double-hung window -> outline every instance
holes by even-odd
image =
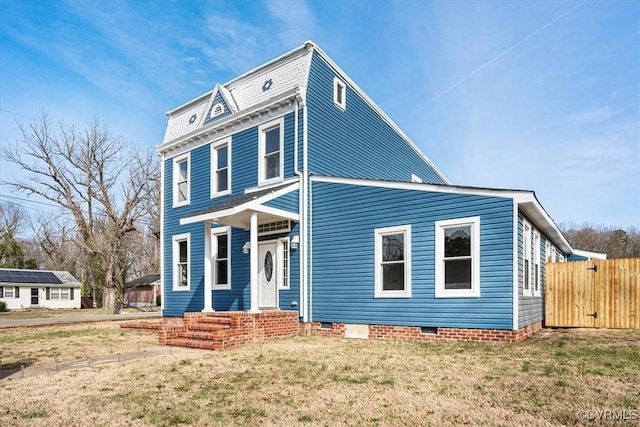
[[[480,217],[469,217],[460,219],[435,221],[435,230],[436,248],[435,255],[435,297],[480,297]]]
[[[14,298],[15,293],[14,292],[14,287],[4,287],[4,298]]]
[[[190,288],[189,280],[190,276],[190,268],[189,257],[190,257],[189,244],[190,236],[187,232],[186,234],[177,235],[173,236],[173,265],[174,271],[173,290],[189,290]]]
[[[231,142],[230,138],[226,138],[211,145],[211,198],[215,197],[232,193],[231,192]]]
[[[282,180],[283,176],[283,142],[284,138],[283,131],[283,120],[279,119],[260,126],[259,131],[259,164],[258,168],[259,178],[259,184],[275,182]]]
[[[173,176],[173,206],[176,207],[190,204],[189,203],[190,199],[189,176],[190,178],[190,157],[189,154],[181,156],[174,159]]]
[[[532,296],[531,284],[532,280],[531,275],[531,266],[532,244],[531,242],[532,238],[532,230],[530,224],[524,220],[523,225],[523,252],[524,250],[523,259],[523,296]]]
[[[411,297],[411,225],[404,225],[404,226],[381,228],[375,230],[374,238],[375,240],[375,292],[374,294],[376,298],[407,298]]]
[[[212,252],[214,263],[214,273],[212,283],[212,288],[226,290],[231,289],[231,257],[230,253],[231,235],[231,227],[219,227],[211,230],[212,236]]]

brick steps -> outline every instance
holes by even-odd
[[[219,350],[224,348],[220,342],[213,341],[209,341],[195,340],[183,338],[174,338],[172,339],[168,339],[166,345],[171,346],[177,346],[182,347],[203,349],[212,350]]]

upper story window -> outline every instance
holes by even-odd
[[[189,204],[190,190],[189,186],[190,168],[190,158],[189,153],[185,155],[181,156],[174,159],[173,172],[173,206],[175,207]]]
[[[186,234],[177,235],[173,236],[173,266],[174,272],[173,289],[174,291],[181,290],[190,290],[189,279],[190,274],[189,251],[189,242],[190,236],[187,232]]]
[[[231,139],[227,138],[211,145],[211,197],[215,197],[232,193],[231,192]]]
[[[339,107],[344,110],[346,109],[346,87],[345,83],[340,80],[336,77],[334,80],[334,103]]]
[[[283,129],[283,120],[279,119],[260,126],[259,131],[259,160],[258,171],[259,175],[258,184],[264,184],[279,181],[283,179],[283,142],[284,138]]]
[[[231,289],[231,253],[230,249],[231,237],[231,227],[219,227],[211,230],[212,236],[212,254],[214,261],[214,273],[212,283],[212,289]]]
[[[450,220],[436,221],[435,226],[436,249],[435,256],[435,276],[436,284],[435,297],[480,297],[480,277],[479,273],[480,253],[480,217],[475,217]]]
[[[411,225],[381,228],[375,230],[375,298],[407,298],[411,297]]]
[[[528,296],[532,296],[532,280],[531,273],[532,265],[531,267],[532,244],[532,230],[530,225],[527,221],[523,221],[523,291],[523,295]]]

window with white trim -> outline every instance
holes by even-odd
[[[531,239],[532,230],[530,225],[527,221],[523,221],[523,290],[523,296],[532,296],[532,288],[531,284],[532,280],[531,273],[531,256],[532,252]]]
[[[344,110],[346,110],[346,84],[336,77],[334,80],[334,94],[333,101],[334,99],[334,104]]]
[[[220,227],[218,228],[214,228],[211,232],[213,237],[212,242],[212,253],[214,269],[213,274],[212,289],[227,290],[231,289],[231,253],[230,249],[231,239],[231,227]]]
[[[53,300],[70,300],[70,288],[56,288],[52,287],[50,290],[50,299]]]
[[[175,291],[188,291],[190,288],[190,265],[189,261],[190,257],[190,249],[189,247],[190,233],[178,235],[173,236],[173,268],[174,272],[173,289]]]
[[[472,217],[449,220],[435,221],[435,237],[436,241],[435,256],[435,298],[462,297],[480,297],[480,217]]]
[[[258,171],[259,175],[258,184],[266,184],[283,180],[283,142],[284,138],[283,129],[284,127],[282,118],[260,126],[259,131],[259,160]]]
[[[4,290],[4,298],[14,298],[15,293],[14,292],[14,287],[6,287],[5,285]]]
[[[190,204],[189,203],[190,193],[189,183],[190,171],[190,156],[188,154],[175,158],[173,164],[173,206],[176,207]]]
[[[533,253],[534,259],[533,263],[534,271],[534,275],[533,292],[534,296],[540,296],[540,279],[541,281],[540,272],[541,249],[540,240],[540,235],[536,230],[534,233],[534,240]]]
[[[216,142],[211,145],[211,198],[229,194],[231,193],[231,138],[226,138],[226,139]]]
[[[411,225],[405,225],[403,226],[380,228],[374,230],[375,252],[375,292],[374,294],[376,298],[411,298]]]
[[[289,276],[290,273],[289,268],[289,260],[290,256],[289,251],[289,237],[284,238],[278,239],[278,251],[279,259],[283,260],[281,261],[282,269],[282,274],[278,276],[279,289],[290,289]]]

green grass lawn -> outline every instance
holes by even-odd
[[[637,417],[629,426],[640,422],[640,331],[598,330],[544,330],[523,343],[505,344],[469,343],[437,343],[429,344],[305,337],[259,343],[221,352],[197,352],[188,357],[175,355],[38,376],[0,381],[0,415],[12,425],[131,425],[135,426],[208,425],[307,425],[328,426],[463,425],[494,426],[611,425],[611,419],[588,420],[583,417],[597,418],[599,411],[615,411],[628,417]],[[78,331],[78,343],[86,339],[86,331]],[[94,348],[101,345],[98,339],[89,344]],[[8,345],[24,345],[15,340]]]

